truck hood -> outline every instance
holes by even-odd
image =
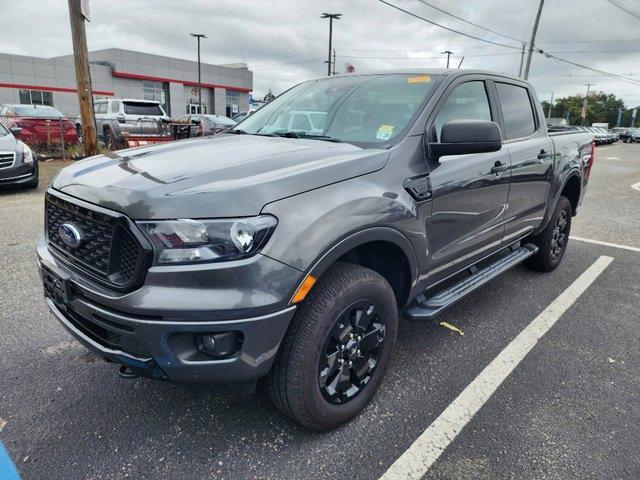
[[[184,140],[91,157],[63,169],[53,181],[53,188],[75,197],[125,214],[134,219],[191,218],[209,218],[258,215],[265,204],[290,196],[384,168],[389,156],[389,151],[365,149],[346,143],[334,143],[316,140],[229,134],[218,136]]]

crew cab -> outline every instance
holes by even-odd
[[[79,161],[58,173],[45,197],[45,232],[37,242],[37,256],[48,306],[63,327],[92,352],[120,366],[121,373],[175,381],[229,384],[251,392],[260,380],[275,405],[302,425],[318,431],[334,428],[356,416],[374,396],[389,365],[401,316],[425,323],[490,280],[521,262],[536,270],[549,272],[559,266],[568,244],[572,218],[580,210],[594,158],[593,134],[570,131],[548,134],[542,109],[531,85],[517,78],[481,71],[435,69],[338,76],[307,81],[293,87],[224,134],[120,151]],[[296,123],[291,118],[310,118],[314,121]]]

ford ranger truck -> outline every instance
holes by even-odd
[[[259,380],[277,408],[311,430],[329,430],[349,421],[366,406],[380,386],[390,362],[400,317],[425,322],[495,277],[522,262],[533,269],[549,272],[559,265],[567,247],[572,220],[583,199],[594,157],[593,137],[588,133],[560,132],[549,136],[540,104],[530,84],[516,78],[482,71],[429,70],[326,77],[300,83],[251,115],[227,133],[94,156],[62,169],[45,195],[45,232],[36,245],[47,305],[57,319],[83,346],[120,367],[121,374],[177,381],[228,384],[251,392]]]

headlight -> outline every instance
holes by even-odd
[[[266,243],[277,224],[277,219],[269,214],[255,217],[237,219],[199,220],[184,219],[160,221],[143,221],[138,224],[154,246],[156,264],[174,264],[211,262],[233,260],[250,256],[258,252]]]
[[[19,143],[22,143],[23,151],[23,163],[28,164],[34,163],[34,159],[32,150],[27,145],[22,142]]]

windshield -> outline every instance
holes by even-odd
[[[9,131],[5,128],[3,124],[0,123],[0,137],[4,136],[9,134]]]
[[[59,111],[51,107],[47,106],[15,106],[14,109],[18,116],[27,117],[59,118],[62,118],[63,116]]]
[[[124,101],[124,110],[125,114],[136,115],[161,116],[165,115],[161,108],[160,105],[152,103],[144,102],[138,102]]]
[[[331,138],[365,147],[380,147],[392,143],[401,137],[426,101],[439,76],[394,74],[388,75],[338,77],[309,81],[294,87],[257,111],[242,122],[236,129],[252,134],[275,135],[289,133],[293,136]]]

